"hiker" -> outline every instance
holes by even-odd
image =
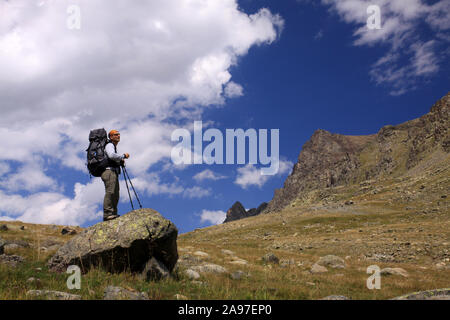
[[[120,133],[116,130],[111,130],[108,135],[110,141],[105,145],[105,152],[108,158],[108,165],[101,175],[101,178],[105,186],[105,195],[103,205],[104,216],[103,221],[113,220],[119,216],[117,212],[117,207],[119,199],[119,182],[118,178],[120,174],[120,168],[124,163],[124,159],[130,158],[128,153],[121,155],[117,153],[117,145],[120,141]]]

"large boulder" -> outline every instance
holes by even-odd
[[[122,272],[128,270],[132,272],[143,272],[148,261],[153,258],[157,259],[171,272],[178,260],[177,246],[176,242],[178,231],[174,224],[160,215],[157,211],[150,209],[138,209],[113,220],[99,223],[86,229],[64,244],[49,261],[48,266],[51,271],[65,272],[70,265],[78,265],[83,273],[87,272],[93,266],[100,267],[109,272]]]

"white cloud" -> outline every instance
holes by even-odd
[[[202,171],[193,176],[193,180],[194,179],[199,182],[203,181],[204,180],[219,180],[224,179],[227,177],[216,173],[209,169],[206,169]]]
[[[220,210],[216,211],[207,210],[203,210],[201,214],[201,223],[209,222],[215,225],[220,224],[225,220],[226,216],[226,212]]]
[[[96,128],[119,129],[123,133],[119,151],[130,153],[129,169],[132,174],[147,174],[151,166],[169,157],[172,144],[169,139],[173,127],[168,120],[173,118],[184,121],[198,117],[205,107],[224,103],[225,99],[242,95],[242,86],[232,81],[230,69],[253,46],[273,43],[279,36],[283,27],[283,19],[264,8],[251,15],[240,11],[236,0],[207,1],[178,0],[138,1],[130,5],[128,1],[100,1],[78,0],[77,4],[81,10],[81,30],[69,30],[66,26],[68,16],[66,8],[74,2],[45,0],[38,6],[31,0],[0,1],[0,99],[2,103],[2,115],[0,119],[0,164],[3,171],[7,169],[5,161],[18,161],[20,166],[35,158],[57,160],[64,166],[85,172],[85,150],[87,146],[89,130]],[[75,198],[69,198],[53,192],[40,192],[33,205],[22,205],[16,216],[35,222],[62,221],[82,223],[95,214],[93,205],[86,207]],[[7,190],[54,190],[55,186],[46,174],[47,167],[43,164],[35,174],[36,184],[26,177],[25,168],[10,179],[15,185]],[[137,183],[148,194],[182,194],[190,198],[196,190],[152,179]],[[23,204],[31,198],[17,195]],[[90,215],[76,214],[75,210],[87,211]],[[204,196],[209,192],[203,189],[199,194]],[[15,196],[1,194],[8,199]]]
[[[4,178],[0,180],[0,187],[6,190],[11,191],[25,190],[26,191],[34,192],[41,189],[49,189],[54,191],[57,190],[57,185],[56,181],[44,173],[42,166],[36,163],[30,162],[25,164],[16,172],[10,174]]]
[[[98,206],[103,200],[104,190],[103,185],[99,179],[95,179],[93,182],[83,185],[77,182],[74,187],[74,198],[66,197],[58,193],[46,192],[36,193],[28,196],[10,195],[6,194],[0,190],[0,210],[3,214],[0,219],[9,218],[34,223],[80,225],[87,221],[93,221],[102,217],[102,212],[98,211]]]
[[[280,176],[292,169],[293,163],[289,161],[280,160],[278,173],[275,175],[262,175],[260,170],[253,165],[252,164],[248,164],[245,166],[237,169],[238,174],[234,183],[238,185],[244,189],[248,188],[250,186],[256,186],[260,188],[272,177]]]
[[[440,70],[439,65],[438,52],[448,56],[445,50],[440,49],[448,46],[450,39],[444,35],[450,28],[450,0],[441,0],[431,5],[421,0],[404,0],[400,1],[380,0],[322,0],[322,4],[329,6],[331,11],[335,12],[345,22],[355,26],[354,37],[355,35],[354,45],[359,46],[363,45],[372,46],[379,44],[386,45],[390,47],[387,53],[374,63],[370,72],[371,78],[378,84],[388,85],[392,88],[391,94],[398,95],[414,89],[423,78],[432,76]],[[368,17],[367,10],[369,5],[378,5],[381,10],[381,29],[370,30],[366,25]],[[433,30],[426,40],[422,39],[419,30],[425,23]]]

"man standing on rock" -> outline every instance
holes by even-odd
[[[117,152],[117,145],[120,141],[120,133],[116,130],[111,130],[108,136],[110,141],[105,148],[105,152],[109,160],[109,165],[103,173],[102,172],[101,178],[105,186],[105,195],[103,205],[104,216],[102,221],[107,221],[112,220],[118,217],[117,208],[119,197],[119,182],[118,177],[120,174],[120,166],[124,164],[124,160],[129,158],[128,152],[120,156]]]

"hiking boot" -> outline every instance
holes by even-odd
[[[119,215],[110,215],[106,217],[104,217],[103,221],[108,221],[113,220],[119,217]]]

